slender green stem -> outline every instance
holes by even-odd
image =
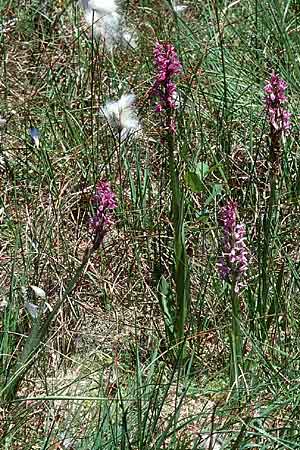
[[[273,251],[272,246],[272,235],[276,222],[276,216],[275,212],[277,192],[277,181],[276,174],[271,173],[270,186],[270,197],[269,195],[266,211],[263,221],[263,237],[261,273],[261,284],[258,307],[258,312],[260,325],[259,330],[261,339],[264,340],[267,332],[267,322],[268,318],[266,317],[268,304],[270,281],[270,275],[272,272],[272,255]]]
[[[184,219],[184,196],[183,192],[180,188],[180,182],[175,163],[174,153],[175,149],[175,136],[168,132],[167,140],[169,155],[169,169],[171,181],[172,200],[171,205],[171,218],[174,228],[174,245],[175,267],[176,310],[175,319],[175,333],[177,342],[183,342],[185,335],[185,326],[188,318],[190,306],[190,291],[189,272],[188,261],[185,244]]]
[[[240,317],[241,313],[240,306],[240,301],[239,297],[235,291],[236,285],[236,280],[234,280],[231,286],[232,319],[231,340],[231,384],[234,385],[237,391],[239,390],[240,378],[242,366],[242,344],[240,324]]]

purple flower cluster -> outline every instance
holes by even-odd
[[[95,214],[90,220],[90,230],[94,233],[95,237],[94,244],[94,249],[99,247],[103,240],[104,236],[108,230],[114,222],[111,216],[111,213],[117,206],[115,195],[112,191],[108,182],[104,180],[102,180],[97,183],[96,187],[96,191],[94,195],[92,200],[97,209]]]
[[[177,97],[176,86],[172,79],[176,75],[182,73],[182,67],[180,63],[174,47],[169,43],[163,43],[157,42],[153,52],[154,56],[154,60],[157,72],[152,90],[153,94],[159,98],[159,102],[156,107],[155,111],[158,112],[166,111],[170,112],[176,108],[176,99]],[[175,132],[174,122],[168,125],[173,132]]]
[[[222,248],[222,254],[219,259],[217,265],[221,279],[231,283],[235,283],[235,292],[238,292],[243,285],[240,280],[247,270],[248,264],[248,252],[245,244],[246,230],[244,224],[237,224],[237,205],[235,201],[230,201],[221,209],[220,220],[223,226],[224,236]]]
[[[291,115],[288,111],[284,109],[282,105],[287,101],[287,96],[286,98],[285,92],[287,88],[287,83],[282,79],[273,71],[271,75],[270,80],[267,80],[264,90],[265,94],[265,102],[266,106],[267,116],[272,128],[275,133],[280,133],[280,135],[288,135],[291,127],[290,119]]]

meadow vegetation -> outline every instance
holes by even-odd
[[[300,449],[300,284],[299,209],[300,189],[299,100],[300,60],[300,9],[297,0],[187,0],[183,5],[167,0],[124,0],[117,5],[113,0],[44,0],[0,0],[0,12],[0,344],[0,448],[18,450],[46,449],[93,450],[247,450]]]

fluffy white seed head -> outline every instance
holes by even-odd
[[[88,10],[94,10],[100,16],[102,16],[106,14],[110,14],[116,12],[118,7],[115,1],[116,0],[79,0],[79,3],[85,11]]]
[[[114,13],[117,11],[117,5],[115,1],[113,0],[89,0],[88,3],[88,8],[94,10],[101,16]]]
[[[118,11],[118,6],[114,0],[80,0],[81,6],[83,7],[85,19],[89,27],[93,29],[93,36],[101,39],[108,50],[112,50],[114,46],[120,45],[125,46],[136,47],[136,34],[128,29],[124,24],[124,19]]]
[[[101,16],[96,12],[88,8],[85,13],[85,19],[88,24],[93,30],[93,34],[96,38],[100,37],[108,49],[111,50],[116,43],[120,41],[121,25],[121,16],[117,13],[108,14]]]
[[[187,8],[187,5],[176,4],[178,3],[174,0],[171,2],[173,10],[179,15],[184,12]]]
[[[122,96],[119,100],[115,102],[111,101],[107,102],[101,109],[102,114],[105,116],[109,124],[112,128],[117,130],[121,135],[121,139],[123,140],[135,133],[141,131],[141,126],[136,112],[133,105],[135,101],[135,94],[127,94]]]

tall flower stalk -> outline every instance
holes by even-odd
[[[218,261],[217,265],[221,279],[229,283],[231,287],[232,321],[231,336],[231,381],[238,390],[242,364],[242,342],[240,326],[240,319],[241,315],[239,294],[241,289],[244,285],[244,278],[247,271],[249,257],[245,242],[246,234],[245,224],[237,224],[237,204],[233,201],[228,201],[220,212],[220,222],[223,228],[223,232],[222,251]]]
[[[156,73],[152,91],[153,96],[158,99],[155,110],[162,118],[162,122],[164,130],[163,142],[166,144],[167,150],[168,169],[171,186],[172,197],[170,215],[170,219],[173,224],[174,232],[174,248],[175,270],[173,269],[176,294],[176,305],[165,305],[161,304],[164,315],[166,311],[172,310],[175,313],[168,315],[174,319],[168,321],[167,329],[168,335],[175,339],[177,344],[183,344],[185,337],[185,327],[188,318],[190,305],[190,289],[188,261],[185,242],[184,219],[185,221],[185,204],[184,193],[180,185],[180,180],[176,166],[175,153],[177,149],[175,111],[176,107],[177,91],[174,78],[182,72],[182,66],[173,45],[166,43],[157,42],[155,46],[153,54]]]
[[[260,339],[265,339],[268,329],[274,316],[274,311],[275,305],[273,299],[271,305],[269,304],[270,278],[273,271],[273,252],[272,237],[278,222],[279,209],[278,204],[278,184],[279,180],[278,175],[280,170],[281,164],[283,145],[291,130],[291,115],[286,108],[287,101],[286,91],[288,86],[286,82],[277,74],[273,71],[266,83],[264,89],[264,103],[266,114],[266,118],[269,125],[269,129],[267,139],[269,150],[269,158],[271,164],[269,178],[269,194],[266,205],[264,205],[264,211],[261,229],[262,235],[259,257],[261,269],[257,310],[259,318]]]

